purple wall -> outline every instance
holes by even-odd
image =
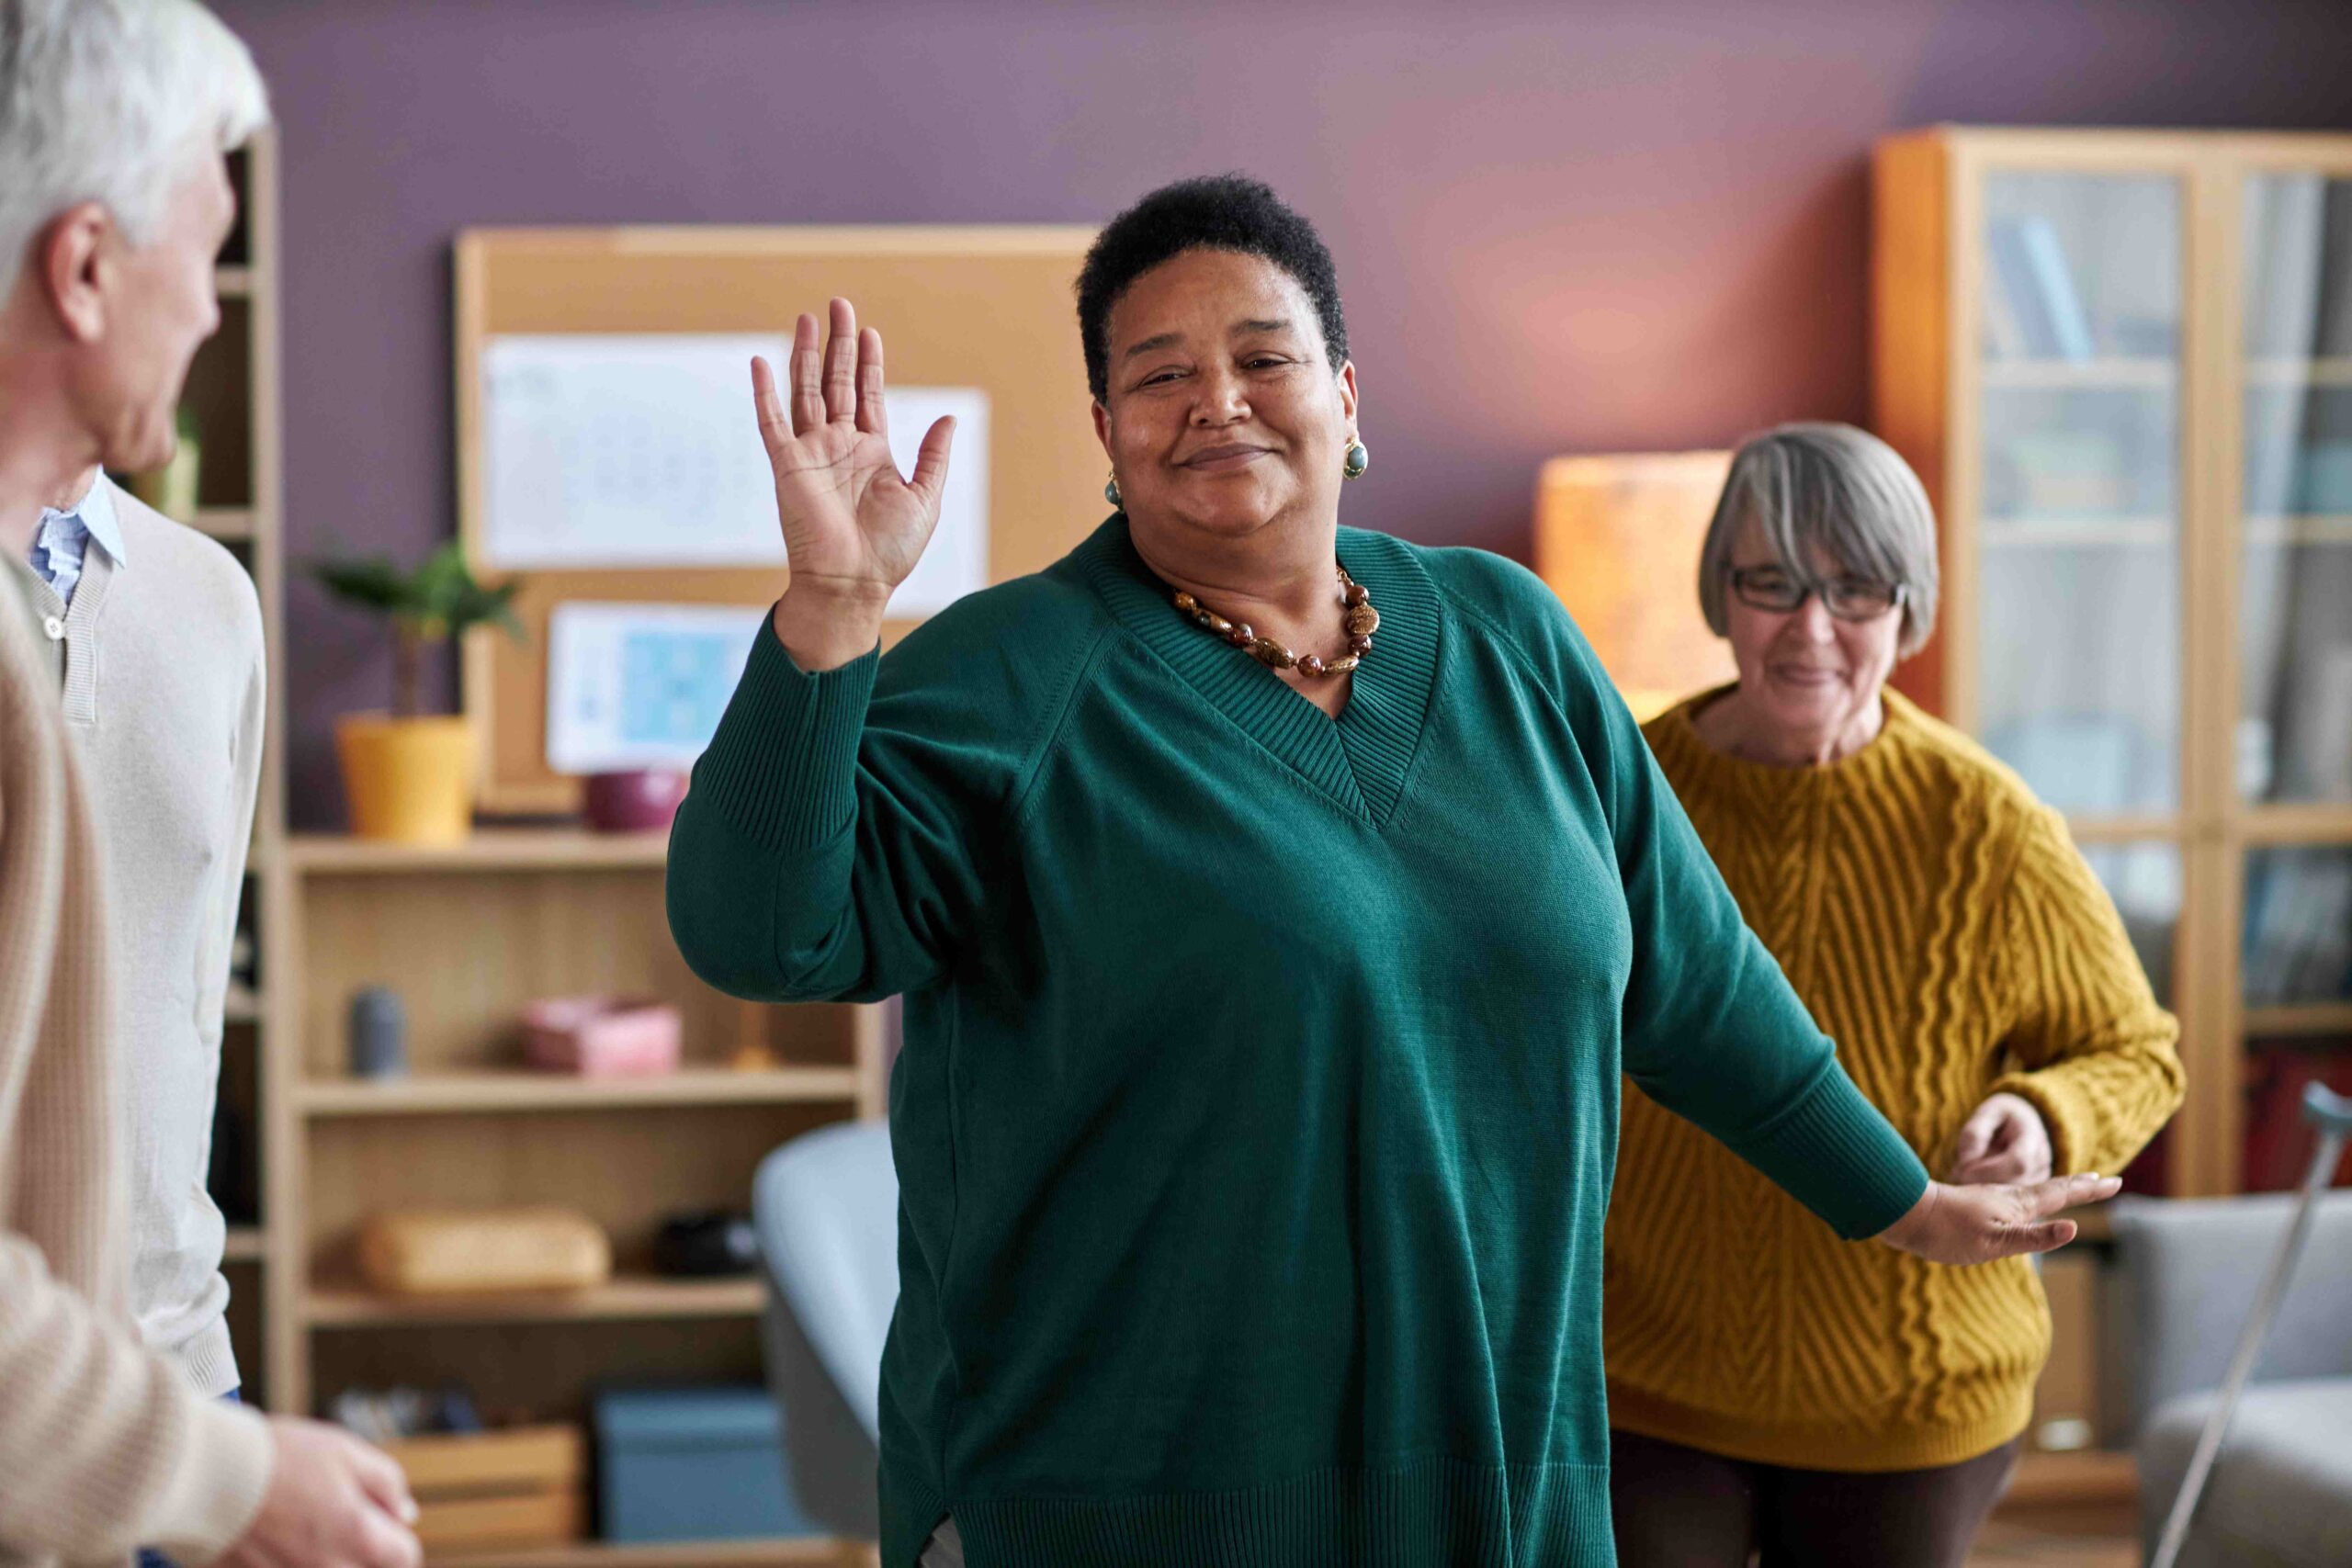
[[[1097,221],[1165,178],[1236,166],[1261,175],[1321,225],[1340,263],[1376,474],[1350,496],[1351,522],[1521,554],[1536,464],[1554,452],[1720,444],[1761,423],[1803,415],[1857,418],[1865,411],[1866,152],[1882,132],[1932,122],[2352,127],[2352,28],[2340,4],[2057,4],[2047,0],[1644,0],[1406,6],[1381,0],[1081,6],[1064,0],[567,0],[561,6],[482,0],[214,0],[270,76],[284,132],[288,547],[297,561],[348,546],[414,556],[453,529],[448,245],[462,226],[531,222]],[[336,712],[385,703],[390,662],[372,628],[297,582],[290,602],[293,810],[298,827],[340,822],[329,728]]]

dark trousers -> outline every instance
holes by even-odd
[[[178,1568],[172,1560],[151,1549],[142,1549],[137,1555],[137,1568]],[[235,1404],[241,1403],[240,1390],[233,1389],[221,1395],[223,1403]]]
[[[2022,1438],[1961,1464],[1883,1473],[1814,1471],[1744,1461],[1630,1433],[1611,1430],[1612,1517],[1620,1568],[1833,1568],[1846,1563],[1878,1568],[1962,1568],[1974,1538],[2005,1488],[2022,1445]]]

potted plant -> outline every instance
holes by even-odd
[[[470,733],[463,716],[424,716],[420,708],[422,655],[428,645],[451,642],[477,626],[497,626],[520,639],[525,633],[510,604],[519,583],[487,589],[475,580],[458,544],[451,542],[435,551],[413,571],[404,572],[384,558],[327,560],[313,568],[316,578],[337,598],[383,615],[391,623],[394,654],[394,689],[391,713],[354,713],[338,719],[336,739],[354,832],[359,837],[414,843],[446,843],[464,839],[470,828],[474,772]]]

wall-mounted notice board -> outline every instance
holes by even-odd
[[[931,575],[894,599],[889,641],[960,588],[1044,569],[1101,521],[1103,459],[1091,430],[1073,285],[1093,230],[1073,227],[639,228],[465,231],[455,246],[455,368],[460,538],[478,572],[524,582],[515,601],[528,640],[478,632],[464,651],[464,699],[480,757],[481,808],[498,814],[576,810],[580,784],[548,764],[549,618],[556,604],[766,605],[786,585],[766,477],[752,412],[747,354],[787,344],[796,317],[844,296],[885,335],[895,446],[912,446],[932,408],[960,413],[956,458],[968,493],[949,506],[979,521],[951,537],[946,519],[925,566]]]

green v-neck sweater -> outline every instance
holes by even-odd
[[[1177,615],[1115,516],[1053,569],[964,599],[882,658],[808,675],[764,632],[674,826],[667,891],[672,929],[696,973],[730,993],[766,999],[908,997],[889,1110],[900,1187],[899,1296],[882,1367],[882,1562],[910,1568],[941,1518],[956,1518],[971,1568],[1611,1563],[1600,1252],[1618,1134],[1620,1074],[1724,1141],[1849,1238],[1875,1235],[1917,1201],[1927,1178],[1913,1151],[1859,1094],[1729,895],[1586,643],[1541,581],[1500,558],[1343,529],[1338,555],[1381,612],[1377,641],[1336,722],[1251,660]]]

